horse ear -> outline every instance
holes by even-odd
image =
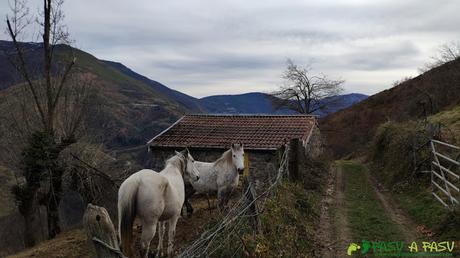
[[[235,148],[235,144],[233,143],[232,142],[231,148],[234,149]]]

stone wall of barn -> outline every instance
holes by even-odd
[[[289,141],[288,162],[288,170],[287,175],[290,180],[300,182],[305,182],[305,180],[311,180],[312,175],[315,174],[312,170],[316,169],[315,167],[319,157],[321,156],[324,147],[322,137],[319,130],[317,126],[315,126],[308,139],[308,142],[304,142],[298,139],[293,139]]]
[[[305,151],[306,156],[311,159],[315,159],[317,158],[323,153],[324,147],[324,142],[318,126],[315,126],[312,131],[307,143],[304,143]]]
[[[249,159],[249,174],[248,176],[249,182],[253,183],[257,192],[264,191],[262,190],[275,180],[279,166],[279,162],[278,155],[276,151],[248,151]]]

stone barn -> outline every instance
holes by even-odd
[[[306,115],[222,115],[198,114],[196,115],[185,115],[168,128],[149,141],[148,145],[152,154],[149,164],[152,169],[159,171],[164,167],[165,160],[174,154],[175,150],[179,151],[188,147],[192,155],[196,160],[210,162],[215,161],[224,151],[229,149],[232,143],[240,143],[244,144],[246,168],[245,173],[248,177],[249,181],[254,183],[257,189],[264,182],[269,182],[276,174],[279,164],[280,152],[284,147],[286,143],[296,143],[295,149],[304,154],[314,157],[320,153],[321,145],[320,134],[315,117]]]

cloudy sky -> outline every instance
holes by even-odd
[[[285,67],[286,59],[290,58],[300,65],[312,65],[314,73],[324,73],[333,78],[346,80],[345,91],[372,94],[390,87],[393,81],[418,74],[418,68],[430,60],[439,45],[447,42],[460,40],[460,0],[427,1],[416,0],[342,0],[303,1],[287,0],[163,0],[68,0],[64,6],[68,28],[78,47],[100,58],[120,62],[138,72],[173,88],[197,97],[218,94],[234,94],[253,91],[270,92],[282,83],[280,77]],[[8,8],[7,0],[2,0],[0,4],[0,14],[6,15]],[[31,12],[37,11],[38,7],[31,4]],[[0,39],[6,39],[6,34],[1,34]],[[35,4],[42,1],[28,0]]]

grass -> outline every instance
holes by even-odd
[[[32,248],[28,249],[16,254],[6,257],[11,258],[24,258],[28,257],[45,258],[61,258],[65,257],[84,258],[95,257],[91,247],[91,243],[87,241],[87,237],[85,231],[82,229],[72,229],[74,230],[67,231],[59,235],[54,239],[40,243]]]
[[[438,202],[433,201],[433,197],[431,194],[430,190],[426,189],[424,190],[422,189],[418,191],[413,190],[413,191],[402,194],[393,194],[394,197],[400,205],[405,208],[408,214],[418,222],[425,225],[430,228],[434,227],[439,221],[446,217],[447,213],[445,208]]]
[[[460,207],[455,210],[451,211],[447,209],[434,199],[431,193],[431,189],[428,187],[415,184],[401,191],[397,192],[391,192],[392,199],[396,202],[398,206],[404,209],[407,213],[416,223],[429,229],[434,233],[433,238],[439,241],[452,240],[457,241],[459,240],[460,222]]]
[[[356,241],[364,240],[377,241],[398,241],[403,239],[402,233],[389,217],[387,217],[372,188],[369,184],[366,173],[368,172],[363,166],[357,163],[349,161],[345,161],[340,163],[344,173],[345,197],[347,204],[348,223],[351,230],[352,239]]]
[[[460,139],[460,106],[457,106],[450,110],[440,112],[434,115],[429,117],[429,121],[433,123],[441,123],[443,127],[443,136],[448,139],[451,143],[459,145]]]

